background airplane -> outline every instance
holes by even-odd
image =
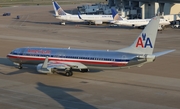
[[[116,24],[120,26],[124,26],[137,27],[141,28],[142,27],[143,28],[148,24],[151,19],[133,19],[127,20],[129,19],[124,19],[120,16],[119,16],[117,11],[116,10],[112,8],[111,10],[113,18],[114,21],[110,22]],[[159,26],[158,25],[158,30],[162,30],[165,26],[166,25],[170,25],[170,22],[169,21],[164,19],[160,19]]]
[[[28,47],[18,48],[14,50],[6,56],[15,64],[19,66],[18,67],[20,70],[22,68],[22,64],[36,64],[37,66],[37,71],[43,73],[47,73],[45,74],[59,72],[59,70],[64,70],[66,76],[72,76],[73,74],[72,70],[75,69],[79,69],[79,70],[84,72],[89,71],[89,68],[109,69],[120,68],[129,68],[133,66],[137,66],[139,67],[145,64],[146,63],[152,62],[156,59],[155,58],[160,56],[171,52],[175,50],[170,50],[161,52],[153,53],[154,46],[155,44],[155,40],[157,35],[157,31],[160,19],[159,17],[154,17],[150,22],[140,34],[131,46],[128,47],[123,49],[109,51],[103,50],[85,50],[81,49],[61,48],[57,48],[35,47]]]
[[[55,13],[55,15],[54,15],[56,18],[61,20],[62,22],[61,24],[65,25],[65,21],[74,22],[89,22],[91,25],[91,23],[98,24],[102,24],[104,22],[109,22],[113,20],[113,19],[112,15],[84,15],[84,14],[79,17],[79,15],[73,15],[65,12],[56,1],[54,1],[52,2]]]
[[[96,24],[100,24],[107,23],[111,23],[111,22],[113,19],[112,15],[80,15],[80,13],[78,13],[78,15],[79,19],[80,19],[86,22],[89,22],[89,24],[93,24],[91,23]]]

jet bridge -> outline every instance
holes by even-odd
[[[142,19],[147,18],[151,18],[156,15],[165,15],[174,14],[178,14],[180,13],[180,4],[176,4],[179,3],[180,3],[180,0],[150,0],[152,1],[146,0],[108,0],[108,4],[110,7],[113,6],[118,7],[116,8],[120,11],[121,15],[126,15],[122,17],[127,17],[127,16],[132,19],[135,18],[139,18],[141,17]],[[176,11],[179,10],[179,12],[174,13],[174,12],[171,11]],[[173,8],[175,9],[172,9]]]

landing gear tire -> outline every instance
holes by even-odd
[[[72,68],[68,69],[70,70],[65,70],[66,74],[65,72],[66,77],[67,75],[68,77],[73,75]]]
[[[92,23],[90,22],[88,22],[88,25],[92,25]]]
[[[18,67],[18,69],[22,69],[22,65],[20,64]]]
[[[65,75],[68,76],[68,77],[73,75],[73,72],[71,71],[66,71]]]

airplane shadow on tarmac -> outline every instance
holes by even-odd
[[[21,21],[19,22],[24,22],[37,24],[43,24],[47,25],[48,24],[59,25],[59,22],[46,22],[38,21],[40,22],[36,21]]]
[[[8,72],[10,73],[5,73],[1,71],[1,66],[0,69],[0,74],[8,75],[12,75],[19,74],[27,72],[34,74],[40,74],[44,75],[44,74],[37,72],[36,67],[36,65],[21,65],[24,67],[21,69],[16,68],[16,65],[12,64],[14,63],[9,60],[10,59],[4,58],[0,58],[0,65],[6,66],[10,68],[8,69],[16,69],[16,71]],[[103,71],[99,69],[90,69],[90,71],[88,72],[84,72],[87,73],[97,73]],[[65,74],[62,70],[62,73],[58,73],[58,75],[63,75],[64,77]],[[72,70],[78,73],[83,73],[78,70]]]
[[[36,21],[18,21],[21,22],[32,23],[37,24],[41,24],[45,25],[49,24],[54,25],[61,25],[60,22],[62,21],[56,22],[50,22]],[[86,22],[66,22],[66,25],[86,25]],[[63,24],[63,26],[64,26],[64,25]]]
[[[64,109],[68,109],[72,108],[79,109],[97,109],[97,108],[77,98],[67,93],[70,92],[81,92],[83,91],[79,89],[69,88],[58,87],[46,85],[40,82],[38,82],[37,85],[36,89],[37,89],[50,97],[61,105],[62,105]]]
[[[88,22],[68,22],[67,20],[66,25],[69,26],[74,26],[86,28],[93,28],[97,29],[95,28],[106,29],[126,29],[131,30],[136,29],[138,28],[123,26],[112,26],[112,24],[105,24],[97,25],[93,24],[89,25]],[[50,25],[48,24],[53,25],[61,25],[60,22],[62,21],[56,22],[50,22],[36,21],[20,21],[18,22],[23,22],[37,24],[48,25],[46,24]],[[63,26],[65,26],[64,24]]]

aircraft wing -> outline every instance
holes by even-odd
[[[101,20],[93,20],[89,18],[82,18],[79,12],[78,11],[78,15],[79,19],[83,20],[87,22],[91,22],[89,23],[93,22],[95,24],[102,24],[104,22]],[[109,22],[110,22],[110,21],[109,20]]]
[[[78,12],[78,15],[79,19],[83,20],[87,22],[93,22],[93,21],[88,19],[88,20],[81,17],[80,12]]]
[[[101,20],[96,20],[86,19],[82,19],[83,21],[88,22],[91,24],[91,23],[98,24],[103,24],[103,21]],[[109,20],[109,22],[110,22],[110,21]]]
[[[55,68],[59,68],[58,67],[63,65],[65,68],[71,67],[73,69],[88,69],[86,68],[88,67],[83,64],[79,62],[71,62],[57,61],[49,61],[49,63],[48,64],[52,66],[58,66]]]
[[[49,73],[53,73],[58,71],[56,70],[66,70],[64,71],[68,70],[75,69],[81,69],[79,70],[84,69],[88,69],[86,68],[88,67],[83,64],[79,62],[72,62],[58,61],[49,61],[48,63],[48,58],[47,56],[44,62],[45,63],[38,64],[37,69],[38,72],[43,73],[47,73],[45,74]]]

